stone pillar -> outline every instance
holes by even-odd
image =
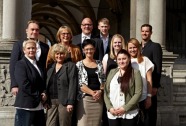
[[[2,16],[3,10],[3,0],[0,0],[0,42],[2,39],[2,18],[3,14]]]
[[[26,38],[25,29],[26,29],[27,21],[31,19],[31,18],[32,0],[13,0],[3,0],[3,20],[2,39],[6,44],[11,43],[18,40],[24,40],[22,39]]]
[[[16,21],[17,23],[16,16],[17,16],[16,11],[17,13],[16,6],[16,2],[18,1],[14,0],[13,1],[11,0],[3,0],[3,23],[2,27],[3,25],[2,39],[6,41],[11,40],[15,40],[17,39],[16,24],[17,24]]]
[[[165,45],[165,35],[166,31],[165,27],[166,19],[166,0],[150,0],[149,15],[149,24],[151,24],[153,28],[153,31],[152,40],[161,44],[161,45]]]
[[[9,65],[9,61],[13,44],[15,42],[19,40],[23,40],[26,36],[25,31],[27,23],[28,20],[31,19],[32,0],[0,0],[0,36],[1,34],[0,41],[0,121],[2,126],[7,125],[5,126],[10,126],[14,125],[14,121],[15,109],[13,106],[15,98],[10,92],[10,84]]]
[[[136,38],[139,40],[141,40],[141,36],[140,32],[141,26],[142,24],[150,22],[149,21],[149,0],[136,0]]]

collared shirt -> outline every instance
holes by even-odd
[[[100,34],[100,37],[103,42],[104,52],[105,55],[108,45],[109,36],[108,34],[106,38],[104,37]]]
[[[36,55],[36,59],[38,62],[41,55],[41,48],[39,42],[40,44],[39,39],[36,43],[36,48],[37,48],[36,53],[35,57]]]
[[[82,38],[81,37],[82,42],[81,40],[82,44],[85,39],[90,39],[91,38],[91,34],[89,35],[85,35],[83,32],[81,36]]]

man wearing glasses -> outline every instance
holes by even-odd
[[[81,27],[82,33],[77,35],[73,37],[72,42],[72,44],[79,46],[80,49],[82,53],[83,59],[84,57],[84,55],[82,51],[82,46],[81,46],[84,40],[87,39],[95,39],[93,40],[97,43],[96,44],[95,46],[96,50],[94,54],[94,59],[99,60],[101,60],[101,62],[104,54],[103,44],[102,40],[101,40],[97,38],[92,35],[93,25],[93,23],[91,19],[86,17],[86,18],[83,19],[81,25]]]

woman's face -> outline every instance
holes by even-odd
[[[119,68],[124,69],[126,69],[128,66],[130,62],[130,58],[125,54],[118,54],[117,59],[117,61]]]
[[[36,44],[34,43],[28,43],[24,46],[26,47],[23,49],[25,55],[31,59],[34,60],[35,59],[36,49]]]
[[[114,38],[113,43],[113,49],[116,50],[121,50],[122,46],[122,40],[119,38]]]
[[[63,29],[60,34],[60,42],[65,43],[69,43],[71,41],[72,37],[70,33],[67,29]]]
[[[62,64],[64,60],[66,57],[65,53],[56,52],[55,54],[55,58],[56,62]]]
[[[90,44],[88,45],[86,45],[83,50],[84,53],[86,57],[93,57],[95,50],[94,46]]]
[[[128,43],[128,51],[132,58],[136,58],[137,57],[138,49],[133,43]]]

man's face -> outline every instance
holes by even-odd
[[[38,24],[34,23],[30,23],[28,26],[28,28],[26,30],[27,38],[31,38],[32,39],[37,40],[39,36],[39,28]]]
[[[83,19],[83,20],[81,24],[81,26],[82,32],[86,35],[90,35],[92,31],[93,27],[93,24],[90,18],[87,18]]]
[[[99,22],[98,29],[99,29],[101,34],[104,35],[108,35],[108,32],[110,28],[110,25],[102,22]]]
[[[141,34],[142,40],[147,41],[149,41],[151,37],[152,32],[150,31],[149,27],[142,27],[141,30]]]

